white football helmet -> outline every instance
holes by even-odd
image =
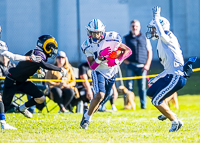
[[[149,40],[150,39],[154,40],[158,38],[158,36],[155,25],[155,19],[154,21],[153,18],[147,26],[148,30],[147,28],[146,36]],[[169,31],[170,29],[170,25],[169,21],[165,18],[163,17],[159,17],[159,21],[161,25],[162,26],[164,31]]]
[[[99,43],[101,40],[102,39],[104,38],[105,29],[105,25],[98,19],[92,19],[86,27],[88,33],[89,39],[92,39],[90,40],[94,43]],[[98,32],[102,33],[101,34],[99,39],[95,38],[92,37],[92,33],[96,33]]]

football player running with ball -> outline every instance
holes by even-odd
[[[0,55],[6,56],[8,58],[13,61],[32,61],[39,62],[43,59],[39,56],[35,56],[34,54],[32,54],[29,56],[24,56],[16,54],[14,54],[8,51],[8,48],[5,42],[0,40]],[[16,129],[16,128],[11,126],[7,123],[6,123],[5,119],[4,106],[1,95],[0,93],[0,119],[1,129]],[[0,27],[0,39],[1,37],[1,32],[2,30],[0,25]]]
[[[186,83],[187,79],[184,75],[183,67],[184,65],[184,61],[181,48],[178,41],[174,34],[170,31],[170,25],[169,21],[165,18],[160,16],[160,14],[161,8],[157,6],[152,9],[153,13],[153,18],[149,24],[148,25],[148,30],[146,34],[147,38],[152,39],[158,39],[157,48],[159,58],[161,63],[164,67],[164,71],[159,74],[154,78],[153,78],[148,82],[150,83],[148,84],[153,85],[148,89],[147,94],[151,99],[152,97],[152,104],[164,115],[161,115],[167,119],[167,118],[171,121],[172,125],[168,132],[175,132],[179,130],[183,125],[183,122],[179,119],[177,118],[176,114],[171,111],[168,105],[164,102],[163,101],[168,97],[178,90],[182,88]]]
[[[88,128],[90,121],[91,123],[91,118],[94,112],[98,109],[101,104],[106,98],[110,93],[113,83],[114,85],[116,74],[118,71],[117,65],[119,65],[127,58],[132,54],[132,52],[130,48],[123,44],[120,35],[116,32],[113,31],[109,32],[105,32],[105,25],[98,19],[92,19],[86,28],[88,33],[88,38],[81,46],[82,50],[87,57],[87,60],[90,67],[93,71],[92,72],[92,76],[93,84],[96,96],[93,98],[90,104],[89,108],[83,115],[82,122],[81,120],[80,126],[81,128],[86,129]]]

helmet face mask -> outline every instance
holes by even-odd
[[[147,27],[148,28],[146,34],[147,39],[150,39],[155,40],[159,38],[158,34],[157,33],[155,24],[155,20],[151,20]],[[164,31],[169,31],[170,29],[170,25],[169,21],[165,18],[163,17],[159,17],[159,21]]]
[[[148,39],[150,39],[155,40],[159,38],[158,33],[157,35],[156,28],[153,26],[148,26],[147,25],[148,29],[146,33],[147,40]]]
[[[89,39],[91,39],[92,43],[95,43],[96,44],[100,42],[104,37],[105,29],[105,25],[98,19],[92,19],[89,23],[87,27],[86,27]]]
[[[58,49],[57,43],[54,37],[50,35],[43,35],[39,37],[37,42],[37,46],[42,49],[42,50],[47,56],[48,57],[56,58],[55,57],[57,53]]]
[[[57,46],[56,48],[54,43],[48,43],[46,46],[46,50],[50,51],[49,56],[49,57],[54,58],[56,57],[54,56],[56,56],[58,51],[58,47]]]

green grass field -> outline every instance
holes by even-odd
[[[158,121],[157,117],[159,113],[151,104],[149,98],[147,108],[149,109],[143,110],[139,109],[139,100],[137,96],[136,100],[137,106],[137,111],[131,111],[123,110],[123,102],[122,98],[117,98],[116,105],[119,110],[115,112],[99,112],[94,114],[93,118],[88,130],[79,129],[79,125],[82,115],[78,113],[71,114],[45,113],[40,113],[34,114],[34,118],[30,119],[25,118],[23,115],[14,113],[6,114],[7,122],[19,129],[17,131],[9,130],[1,130],[0,138],[0,142],[68,142],[96,142],[94,143],[107,142],[111,143],[114,142],[159,142],[200,142],[200,96],[196,95],[187,95],[179,97],[179,101],[180,109],[176,110],[172,105],[171,108],[178,116],[184,123],[184,127],[177,132],[173,133],[169,133],[168,131],[171,125],[170,120],[162,121]],[[111,108],[108,102],[107,104],[107,108]]]

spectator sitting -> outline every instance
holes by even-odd
[[[83,63],[78,67],[79,71],[79,78],[84,80],[86,81],[80,82],[77,83],[79,92],[80,94],[80,98],[76,99],[76,98],[73,99],[71,103],[72,106],[77,106],[79,101],[83,101],[84,106],[83,110],[88,109],[88,103],[90,103],[90,102],[93,98],[94,94],[93,89],[92,82],[89,82],[88,79],[91,79],[92,76],[91,75],[92,70],[90,68],[88,64],[88,62],[85,62]]]
[[[56,62],[55,65],[59,67],[63,67],[64,70],[65,68],[65,73],[66,73],[63,78],[62,75],[60,72],[56,71],[47,71],[45,78],[48,79],[60,79],[64,80],[60,82],[48,81],[50,82],[45,82],[50,88],[50,98],[58,104],[60,108],[60,112],[64,113],[68,113],[67,109],[65,108],[69,108],[71,113],[72,111],[71,107],[69,107],[72,100],[74,96],[79,97],[79,94],[77,88],[75,87],[76,83],[76,79],[71,65],[70,65],[66,56],[65,52],[61,51],[59,51],[56,58]]]

